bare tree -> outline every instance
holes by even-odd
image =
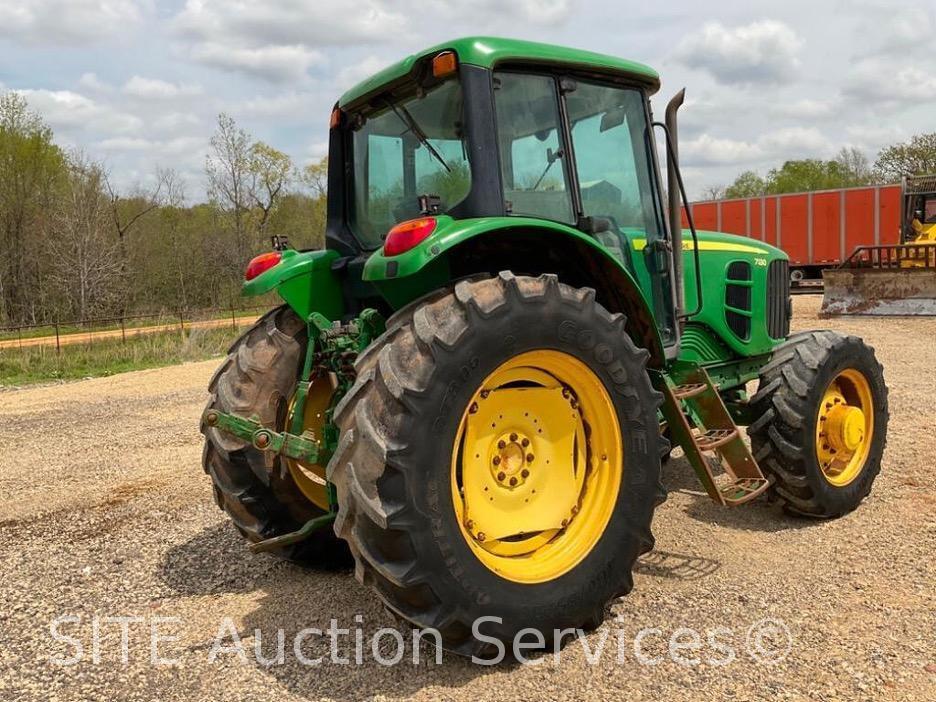
[[[174,169],[157,169],[157,179],[163,185],[162,198],[163,216],[166,226],[166,235],[169,241],[169,249],[172,256],[178,283],[178,294],[179,302],[182,308],[188,308],[189,304],[185,282],[187,266],[191,254],[183,244],[181,240],[181,216],[186,200],[184,181]]]
[[[702,194],[704,200],[717,200],[725,197],[725,190],[723,186],[717,185],[711,185],[703,189]]]
[[[127,197],[122,197],[119,191],[113,184],[108,174],[104,173],[103,180],[110,202],[110,208],[113,223],[121,249],[125,254],[126,237],[135,224],[144,216],[156,209],[160,206],[160,198],[165,184],[157,172],[157,183],[151,190],[147,191],[138,186],[132,190]],[[121,205],[122,200],[127,206]]]
[[[847,187],[867,185],[874,182],[874,176],[871,166],[867,157],[862,151],[855,147],[843,147],[838,153],[834,160],[841,172],[842,187]]]
[[[247,132],[237,126],[233,118],[223,113],[218,116],[218,129],[209,141],[211,151],[206,160],[206,170],[209,196],[223,212],[229,215],[232,221],[235,247],[234,259],[239,267],[251,251],[247,235],[249,214],[253,204],[251,193],[252,176],[251,172],[250,137]]]
[[[250,148],[250,161],[249,165],[251,176],[250,194],[256,206],[260,211],[260,217],[257,226],[257,230],[261,237],[265,236],[267,223],[271,212],[275,207],[279,198],[289,183],[292,166],[290,158],[284,153],[262,142],[257,141]]]
[[[72,313],[81,319],[88,319],[92,314],[114,308],[119,302],[122,267],[118,243],[111,233],[109,203],[104,184],[104,172],[100,165],[79,154],[74,154],[70,159],[69,173],[64,191],[52,210],[48,246],[51,256],[51,278],[70,305]]]

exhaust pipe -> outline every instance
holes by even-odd
[[[677,111],[684,102],[685,92],[684,87],[673,96],[667,105],[665,112],[665,125],[670,138],[671,149],[667,149],[667,174],[668,214],[671,231],[671,239],[674,253],[673,258],[673,265],[676,288],[676,298],[677,315],[684,314],[685,306],[682,243],[680,188],[677,178],[678,160],[678,140]]]

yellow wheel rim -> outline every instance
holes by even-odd
[[[830,484],[840,487],[850,484],[861,472],[869,456],[874,430],[874,411],[871,390],[866,377],[859,370],[847,369],[836,376],[825,390],[817,415],[815,441],[818,462],[825,478]]]
[[[325,466],[309,464],[284,457],[285,463],[298,488],[307,499],[320,508],[327,511],[329,507],[325,470]],[[322,440],[321,433],[326,417],[326,413],[334,390],[326,376],[321,376],[314,381],[310,387],[304,410],[302,430],[309,433],[317,440]],[[288,432],[292,424],[294,405],[294,398],[289,405],[285,427]]]
[[[565,353],[552,350],[539,350],[521,354],[500,365],[479,387],[463,413],[454,444],[451,471],[452,496],[457,519],[466,542],[483,565],[507,580],[523,583],[537,583],[552,580],[571,570],[590,553],[604,532],[616,503],[624,470],[621,433],[614,406],[602,382],[584,363]]]

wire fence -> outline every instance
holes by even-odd
[[[49,323],[0,327],[0,353],[9,351],[33,349],[37,347],[54,347],[58,353],[71,347],[92,346],[97,342],[118,340],[123,343],[143,335],[177,331],[183,334],[196,328],[230,328],[233,332],[252,323],[270,306],[247,306],[231,304],[227,307],[115,316],[80,320],[57,321]]]

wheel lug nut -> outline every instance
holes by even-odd
[[[489,397],[490,391],[488,390],[483,390],[480,394],[481,398],[483,399],[487,399],[488,395]]]
[[[516,433],[511,433],[510,436],[510,441],[512,442],[516,442],[518,437]]]
[[[563,519],[561,522],[561,525],[563,528],[567,526],[568,525],[568,521],[567,519]]]
[[[477,412],[478,411],[478,407],[477,403],[472,403],[469,409],[469,413],[473,414]]]
[[[483,532],[479,532],[476,537],[479,542],[481,542],[485,541],[486,537],[486,536]]]
[[[474,525],[474,524],[473,520],[468,519],[465,523],[465,527],[469,530],[473,529]]]
[[[526,457],[527,462],[529,463],[533,462],[534,458],[534,456],[532,453],[528,453]]]
[[[521,442],[521,444],[524,448],[525,447],[529,446],[530,442],[528,438],[523,438]]]
[[[492,461],[495,466],[500,464],[501,462],[501,458],[498,456],[494,456],[496,457],[493,457]]]
[[[529,470],[525,469],[524,468],[521,472],[521,477],[526,478],[530,475]]]
[[[516,486],[516,485],[518,481],[516,477],[511,477],[509,481],[510,486]]]
[[[563,398],[568,398],[570,394],[569,391],[568,387],[563,387],[562,390],[562,394]]]
[[[504,481],[506,477],[505,473],[501,472],[500,471],[497,475],[498,482],[499,481]]]
[[[500,440],[498,443],[498,447],[499,449],[503,449],[506,447],[506,443],[504,440]]]

